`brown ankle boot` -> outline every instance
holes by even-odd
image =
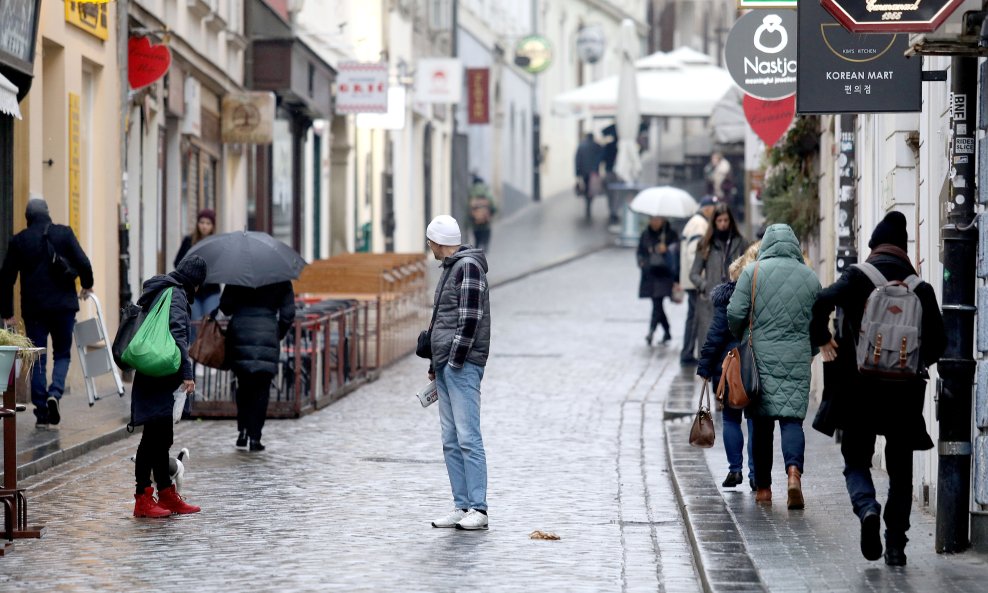
[[[792,510],[804,509],[804,500],[801,488],[801,475],[799,470],[794,466],[788,466],[788,508]]]
[[[768,488],[758,488],[756,492],[755,501],[759,504],[771,505],[772,501],[772,491],[770,487]]]

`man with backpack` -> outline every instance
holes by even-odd
[[[52,223],[47,201],[33,194],[26,207],[27,228],[11,238],[0,275],[0,313],[6,325],[12,325],[14,312],[13,289],[19,273],[21,282],[21,311],[27,336],[37,347],[46,348],[50,334],[52,343],[53,367],[51,383],[47,383],[47,356],[44,352],[34,365],[31,384],[32,402],[35,406],[36,428],[45,429],[60,422],[60,405],[70,364],[72,340],[76,314],[79,310],[79,300],[84,300],[91,294],[94,282],[91,264],[70,227]],[[82,291],[77,293],[76,278],[81,284]]]
[[[905,549],[912,499],[912,451],[933,448],[923,415],[928,367],[938,361],[946,346],[945,328],[933,286],[920,280],[907,255],[907,223],[904,214],[892,211],[876,226],[868,245],[872,250],[865,263],[852,266],[833,284],[820,292],[813,309],[811,339],[820,349],[826,364],[837,365],[835,371],[827,373],[826,398],[814,426],[843,429],[841,449],[845,462],[844,476],[854,512],[861,522],[860,549],[865,558],[874,561],[882,557],[881,512],[870,470],[877,434],[886,437],[885,456],[889,480],[889,491],[884,513],[885,529],[884,562],[890,566],[906,565]],[[830,332],[829,319],[837,307],[836,338]],[[831,384],[830,379],[840,380],[840,385]]]

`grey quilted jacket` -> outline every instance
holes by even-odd
[[[731,331],[739,338],[747,339],[752,280],[756,263],[758,267],[754,314],[753,344],[762,390],[761,396],[747,411],[753,416],[804,420],[807,411],[811,372],[811,361],[817,350],[810,342],[810,325],[813,305],[821,286],[816,276],[804,262],[798,241],[790,227],[784,224],[775,224],[768,228],[762,241],[757,262],[750,264],[743,270],[728,306],[727,314]]]

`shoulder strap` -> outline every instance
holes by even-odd
[[[756,294],[757,278],[759,262],[756,262],[753,274],[751,294],[751,305],[749,313],[749,337],[748,335],[749,347],[752,343],[753,323]]]
[[[921,278],[914,274],[913,274],[904,279],[903,283],[908,287],[910,291],[915,292],[918,287],[922,285],[924,281]]]
[[[867,262],[861,262],[863,263],[852,264],[852,267],[861,270],[878,289],[889,284],[887,280],[881,272],[873,265]]]

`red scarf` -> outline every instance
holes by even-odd
[[[872,250],[866,261],[872,263],[873,258],[878,255],[889,255],[899,259],[908,266],[913,274],[917,274],[906,251],[899,247],[891,244],[881,244]]]

